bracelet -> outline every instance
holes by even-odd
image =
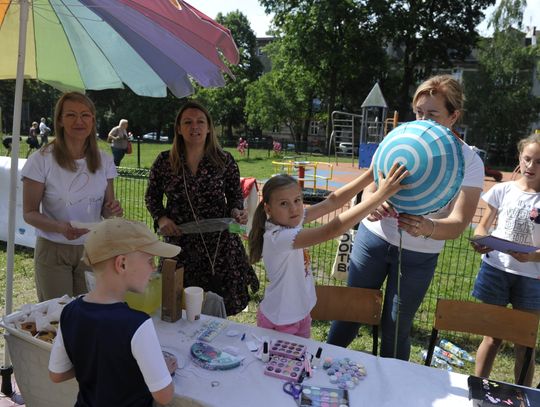
[[[426,216],[426,220],[427,219],[431,222],[432,226],[431,234],[430,232],[428,235],[423,235],[424,239],[428,239],[429,238],[433,235],[435,228],[435,223],[431,218],[427,218]]]

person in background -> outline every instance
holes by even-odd
[[[356,224],[361,219],[401,188],[400,182],[409,174],[404,167],[395,164],[389,172],[386,179],[380,174],[380,188],[369,199],[338,215],[331,221],[321,226],[303,229],[303,225],[313,221],[344,206],[366,186],[373,181],[372,168],[353,181],[333,192],[323,202],[304,208],[301,189],[296,179],[284,174],[274,176],[265,183],[262,193],[263,197],[256,210],[252,229],[249,235],[250,262],[255,263],[262,257],[269,282],[257,314],[257,326],[308,338],[310,337],[311,321],[310,313],[316,302],[315,287],[307,248],[339,236]]]
[[[204,233],[183,234],[181,228],[182,223],[218,218],[231,218],[244,225],[247,221],[247,213],[243,208],[243,198],[240,183],[239,169],[231,154],[221,149],[215,135],[211,117],[206,109],[197,102],[189,101],[180,110],[175,121],[175,136],[171,150],[160,153],[152,165],[145,197],[147,208],[153,219],[155,227],[165,238],[167,242],[182,246],[182,251],[176,258],[179,267],[184,266],[184,286],[200,286],[206,291],[211,291],[223,297],[227,314],[234,315],[243,310],[249,302],[248,285],[254,292],[258,290],[258,279],[247,258],[240,236],[227,230]],[[166,207],[162,202],[166,195]]]
[[[487,204],[487,208],[474,232],[475,236],[489,235],[490,229],[497,218],[497,224],[491,235],[523,244],[540,247],[540,134],[533,134],[518,143],[520,178],[516,181],[505,182],[495,185],[481,197]],[[483,255],[481,265],[471,295],[485,303],[503,306],[511,304],[513,308],[540,314],[540,250],[527,253],[510,252],[505,253],[471,242],[474,249]],[[502,340],[485,336],[482,341],[476,355],[475,375],[488,378],[490,374]],[[524,363],[525,347],[515,344],[515,378],[517,382]],[[534,351],[524,385],[531,386],[534,373]]]
[[[51,132],[51,130],[46,124],[46,119],[42,117],[40,120],[39,128],[39,132],[41,139],[41,146],[47,145],[48,141],[48,137]]]
[[[108,142],[112,143],[111,146],[112,153],[114,158],[114,162],[117,167],[120,166],[121,162],[123,158],[126,153],[128,145],[128,135],[127,131],[128,125],[128,120],[124,119],[121,119],[118,126],[116,126],[109,132],[108,137]]]
[[[105,220],[91,230],[84,246],[84,262],[93,268],[96,278],[96,286],[91,292],[72,301],[62,310],[58,332],[52,348],[49,363],[49,376],[53,382],[58,383],[75,377],[79,386],[76,406],[110,406],[121,407],[135,406],[148,407],[153,406],[153,400],[161,404],[170,403],[175,392],[171,376],[177,368],[177,360],[164,359],[153,322],[148,314],[130,308],[125,301],[126,291],[143,294],[154,269],[154,256],[171,257],[179,253],[180,247],[161,242],[143,223],[118,218]]]
[[[39,131],[38,124],[37,122],[33,122],[31,128],[30,126],[29,134],[27,139],[27,143],[29,147],[26,157],[27,159],[33,149],[37,149],[41,146],[40,145],[38,138]]]
[[[469,225],[476,210],[484,179],[483,163],[477,154],[453,132],[461,147],[465,161],[464,178],[460,190],[455,199],[436,213],[424,216],[397,213],[388,202],[383,203],[364,220],[359,227],[350,258],[347,286],[380,289],[386,279],[386,285],[381,325],[382,335],[380,356],[408,360],[410,353],[410,333],[415,314],[423,299],[435,272],[438,256],[444,245],[445,240],[457,238]],[[415,93],[412,104],[417,120],[431,119],[452,130],[463,112],[464,95],[460,83],[449,75],[437,75],[420,84]],[[347,347],[357,335],[359,324],[334,320],[329,333],[327,343]],[[400,246],[400,230],[404,232],[402,238],[400,298],[397,298],[398,265]],[[363,192],[362,201],[368,199],[377,188],[372,184]],[[400,300],[398,338],[395,338],[396,304]],[[398,347],[394,353],[395,342]]]
[[[23,217],[26,222],[35,227],[37,235],[34,259],[36,286],[39,302],[66,294],[74,296],[87,292],[84,274],[87,267],[81,260],[85,235],[89,230],[87,226],[100,221],[102,217],[122,216],[123,211],[114,194],[113,179],[118,175],[111,157],[97,147],[95,105],[86,95],[72,91],[61,96],[56,105],[54,126],[56,130],[56,136],[54,140],[30,156],[22,169],[23,191]]]

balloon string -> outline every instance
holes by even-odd
[[[394,348],[394,358],[397,358],[397,351],[398,335],[399,327],[400,305],[401,298],[400,293],[401,272],[402,246],[402,231],[403,230],[399,229],[400,240],[399,244],[398,263],[397,287],[397,300],[394,305],[396,309],[395,329]]]

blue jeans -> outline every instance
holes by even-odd
[[[395,318],[394,299],[397,295],[397,290],[399,247],[392,245],[368,230],[362,223],[358,230],[350,258],[348,278],[348,286],[365,288],[380,289],[387,278],[381,325],[381,342],[380,355],[384,357],[394,357]],[[439,253],[422,253],[403,249],[401,257],[401,269],[399,323],[396,358],[408,361],[410,353],[410,333],[414,316],[424,297],[434,274]],[[328,338],[328,343],[344,347],[348,346],[357,335],[360,324],[341,321],[333,321]]]

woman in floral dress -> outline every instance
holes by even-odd
[[[254,291],[258,290],[258,279],[249,263],[240,236],[227,231],[204,233],[182,234],[180,224],[207,219],[230,217],[243,224],[247,223],[247,213],[243,208],[243,200],[240,184],[239,169],[231,154],[222,150],[214,133],[211,117],[205,108],[196,102],[190,101],[181,108],[175,122],[175,137],[171,150],[160,153],[152,166],[145,198],[147,207],[154,220],[155,227],[164,236],[166,241],[180,246],[183,250],[176,258],[178,266],[184,266],[184,286],[200,286],[206,291],[213,291],[223,297],[228,316],[236,314],[245,308],[249,300],[248,285]],[[167,204],[162,203],[165,195]]]

